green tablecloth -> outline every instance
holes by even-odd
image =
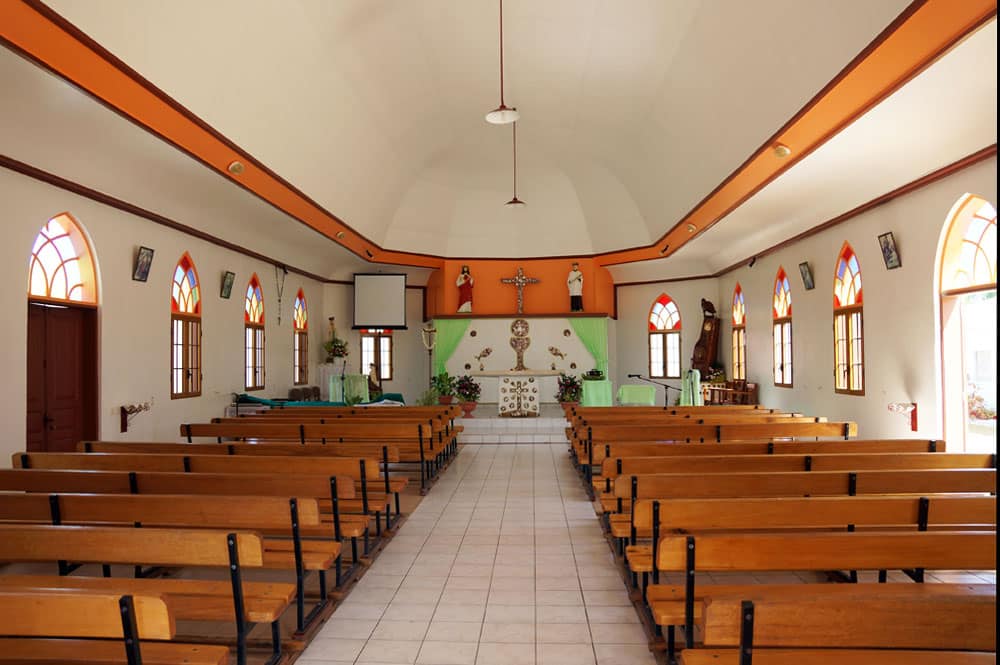
[[[359,374],[348,374],[343,377],[343,384],[340,376],[330,376],[330,400],[348,402],[354,401],[369,402],[368,386],[367,377]]]
[[[612,406],[612,384],[610,380],[582,380],[582,387],[581,406]]]
[[[655,387],[650,385],[621,385],[618,390],[617,397],[618,403],[624,405],[655,406],[655,397],[656,399]]]

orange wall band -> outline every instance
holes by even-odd
[[[41,64],[277,208],[330,238],[366,261],[447,269],[449,264],[463,260],[383,249],[350,227],[160,91],[37,0],[10,0],[0,3],[0,40]],[[961,39],[996,15],[996,0],[916,0],[867,49],[727,179],[653,245],[599,254],[580,260],[581,266],[590,259],[593,267],[664,258],[713,225],[759,190],[936,60]],[[791,147],[791,157],[778,160],[770,150],[775,141]],[[525,263],[526,270],[548,274],[547,259]],[[240,176],[228,174],[227,165],[236,158],[246,165]],[[688,223],[695,225],[696,233],[687,232]],[[570,260],[550,259],[561,266]],[[591,305],[599,308],[602,303],[597,299]],[[487,266],[492,261],[473,261]],[[343,239],[335,239],[338,232],[344,233]],[[447,310],[447,300],[439,305]],[[666,244],[670,250],[659,253]]]

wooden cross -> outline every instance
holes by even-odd
[[[523,293],[525,286],[532,284],[540,283],[540,279],[527,277],[524,275],[522,267],[518,267],[516,274],[513,278],[501,278],[501,282],[505,284],[510,284],[515,286],[517,290],[517,314],[523,314]]]

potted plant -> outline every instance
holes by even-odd
[[[565,408],[579,403],[582,391],[582,385],[579,378],[573,375],[563,373],[558,376],[558,384],[556,398]]]
[[[432,378],[431,385],[436,391],[438,395],[438,403],[444,405],[451,404],[455,393],[455,379],[445,371],[437,375]]]
[[[455,393],[459,398],[464,417],[471,418],[471,413],[475,408],[481,393],[481,387],[470,375],[464,375],[455,380]]]

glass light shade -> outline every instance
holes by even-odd
[[[509,124],[517,121],[520,116],[516,108],[512,108],[502,105],[485,115],[486,121],[492,124]]]

